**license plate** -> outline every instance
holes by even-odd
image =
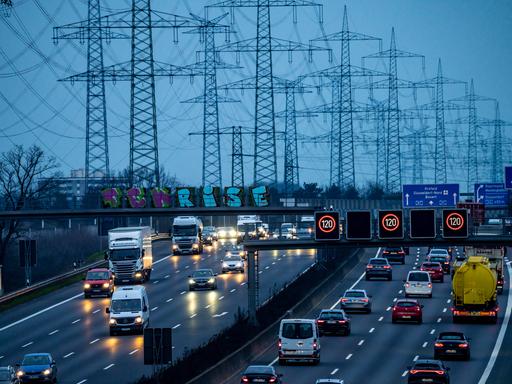
[[[94,289],[93,292],[97,293],[102,291],[98,289]]]
[[[335,321],[327,321],[328,324],[334,324],[337,322]]]
[[[129,282],[129,280],[127,279],[123,279],[122,282]]]
[[[446,350],[447,353],[456,353],[456,350]]]
[[[428,378],[424,378],[423,380],[422,378],[422,382],[433,382],[433,379]]]
[[[121,331],[128,331],[131,329],[129,328],[121,328]]]
[[[253,379],[253,382],[265,382],[265,379],[255,378],[257,379]]]
[[[402,318],[406,319],[410,319],[412,317],[409,315],[403,315]]]

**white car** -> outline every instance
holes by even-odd
[[[222,273],[233,272],[237,272],[244,273],[244,262],[242,258],[239,254],[226,254],[226,255],[222,261]]]
[[[429,272],[425,271],[409,271],[407,278],[404,285],[405,293],[405,297],[408,297],[412,295],[419,295],[423,296],[432,297],[432,284]]]
[[[284,365],[290,360],[310,361],[315,365],[320,362],[320,341],[318,328],[315,320],[309,319],[283,319],[280,324],[278,346],[279,364]]]

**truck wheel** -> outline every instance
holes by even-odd
[[[284,359],[280,359],[279,358],[278,363],[280,366],[285,366],[286,364],[286,360]]]

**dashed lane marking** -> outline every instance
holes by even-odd
[[[63,356],[63,358],[67,358],[75,354],[74,352],[71,352]]]
[[[358,346],[360,346],[366,341],[363,339],[359,341]]]
[[[81,321],[81,319],[77,319],[73,321],[72,324],[75,324]]]
[[[419,355],[416,355],[413,360],[415,362],[419,359]]]
[[[49,336],[50,334],[50,336],[55,334],[59,332],[59,330],[57,329],[53,331],[48,334]]]
[[[234,288],[230,290],[230,293],[232,293],[236,291],[236,288]]]
[[[440,316],[437,320],[437,323],[439,323],[443,320],[442,319]]]
[[[184,295],[186,292],[187,291],[184,291],[180,292],[180,295]]]
[[[132,355],[139,351],[139,349],[136,349],[132,351],[128,354],[131,355]]]
[[[88,381],[86,380],[88,379],[84,379],[80,381],[75,384],[82,384]]]
[[[243,286],[247,283],[245,281],[240,284],[242,286]]]
[[[218,301],[219,299],[219,301],[224,299],[224,296],[220,296],[222,297],[219,297]]]
[[[205,306],[205,309],[207,309],[211,307],[211,304],[209,304]]]
[[[172,327],[172,329],[176,329],[180,327],[181,326],[181,322],[180,324],[178,324]]]
[[[432,335],[435,333],[435,329],[432,329],[430,332],[431,336]]]
[[[451,299],[449,299],[445,302],[449,304],[451,301]]]
[[[97,309],[93,311],[92,314],[96,314],[96,313],[100,312],[100,309]]]
[[[167,303],[171,302],[173,299],[174,298],[170,298],[166,300]]]
[[[195,313],[190,316],[191,319],[197,316],[197,313]]]
[[[265,269],[267,270],[271,267],[268,266],[266,266]]]
[[[335,369],[329,374],[334,375],[338,372],[338,370],[340,369],[337,368]]]
[[[422,345],[423,349],[424,348],[428,345],[428,342],[424,342]]]
[[[408,370],[406,370],[402,373],[402,377],[404,377],[408,374]]]
[[[447,308],[444,308],[442,312],[445,313],[447,312]]]
[[[385,318],[382,316],[377,320],[380,322]]]
[[[352,354],[348,354],[350,355],[347,355],[345,359],[348,360],[354,355]]]
[[[99,341],[101,339],[98,338],[96,339],[95,339],[88,344],[92,344],[91,345]]]
[[[376,328],[371,328],[369,331],[369,333],[373,333],[375,329]]]
[[[170,275],[165,275],[164,278],[166,279],[170,277]]]
[[[390,305],[389,307],[387,307],[386,311],[390,311],[391,309]]]
[[[21,346],[23,348],[25,348],[35,343],[32,341],[30,342],[29,342]]]
[[[110,364],[107,366],[103,368],[103,370],[107,370],[114,366],[116,364],[113,363],[111,364]]]
[[[151,311],[155,311],[160,307],[157,306],[153,308],[152,307]]]

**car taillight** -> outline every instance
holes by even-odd
[[[450,263],[447,261],[445,261],[444,264],[448,265]]]
[[[398,307],[395,306],[391,309],[394,311],[398,310]]]
[[[368,269],[372,269],[373,267],[373,265],[367,265],[366,269],[367,268]]]
[[[422,311],[421,310],[421,308],[422,307],[419,306],[415,307],[415,310],[418,312]]]
[[[278,348],[281,349],[282,347],[282,341],[280,338],[278,341]]]
[[[434,371],[436,374],[440,375],[444,375],[445,373],[445,371],[443,370],[438,370]]]
[[[342,302],[346,302],[349,300],[345,298],[342,298],[341,300]]]
[[[242,379],[241,379],[243,383],[249,383],[249,378],[248,378],[245,376],[243,376]]]
[[[435,345],[434,343],[435,347],[444,347],[444,344],[442,343],[435,343]]]
[[[343,320],[338,320],[338,323],[340,324],[344,324],[347,322]]]
[[[431,288],[432,288],[432,283],[428,283],[428,287]]]
[[[457,346],[460,348],[467,348],[468,346],[468,344],[466,343],[462,343]]]
[[[413,375],[418,373],[420,371],[416,370],[410,370],[410,374],[414,374]]]
[[[405,287],[407,288],[410,287],[410,283],[406,282],[408,283],[405,283]]]
[[[317,320],[317,323],[321,324],[325,322],[325,320]]]
[[[274,377],[272,377],[269,379],[269,383],[275,383],[277,380],[277,378],[273,376]]]
[[[361,299],[361,301],[366,302],[370,301],[366,298],[362,298],[364,299]]]
[[[403,255],[406,253],[402,251],[397,252],[402,255]]]
[[[389,269],[392,267],[388,265],[384,265],[383,268],[385,269]]]
[[[316,350],[317,350],[318,346],[317,341],[318,340],[314,339],[313,344],[313,349]]]

